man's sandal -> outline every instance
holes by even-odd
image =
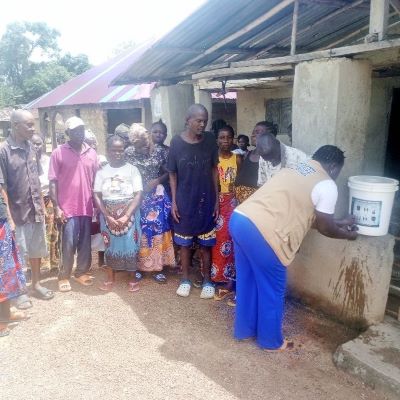
[[[263,350],[269,353],[276,353],[293,350],[294,348],[294,343],[293,341],[288,339],[284,339],[284,341],[282,345],[279,348],[275,349],[265,349]]]
[[[53,291],[41,286],[41,287],[32,289],[31,294],[35,297],[41,300],[49,300],[53,299],[54,295],[54,293]]]
[[[92,276],[85,274],[78,277],[74,277],[74,280],[84,286],[92,286],[94,283],[94,279]]]
[[[58,287],[60,292],[67,292],[71,291],[71,286],[69,280],[65,279],[64,280],[60,280],[58,283]]]

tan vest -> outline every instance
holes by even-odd
[[[282,263],[287,266],[292,262],[304,238],[311,226],[315,218],[314,206],[312,202],[311,193],[316,184],[324,180],[331,179],[327,173],[318,162],[312,160],[307,163],[300,163],[296,170],[284,168],[273,177],[237,208],[237,210],[248,217],[256,226]]]

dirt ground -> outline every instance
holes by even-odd
[[[384,395],[365,386],[357,380],[336,369],[332,362],[332,354],[338,345],[356,336],[356,333],[315,313],[292,301],[288,301],[285,323],[285,334],[301,344],[301,348],[290,353],[270,354],[262,351],[252,342],[236,342],[231,336],[234,310],[225,304],[199,298],[200,289],[193,289],[190,297],[185,299],[175,296],[178,276],[170,275],[167,285],[159,285],[149,278],[143,279],[140,291],[132,294],[127,292],[124,273],[118,275],[115,290],[107,294],[96,289],[105,273],[97,270],[95,286],[87,289],[72,282],[73,291],[63,294],[58,292],[52,301],[46,302],[35,300],[30,319],[12,328],[11,336],[0,339],[0,395],[1,399],[127,399],[210,399],[327,400],[331,399],[350,400],[355,399],[372,400],[385,399]],[[55,277],[49,277],[46,281],[47,286],[56,291],[57,282]]]

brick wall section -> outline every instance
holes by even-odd
[[[389,232],[395,237],[394,256],[393,274],[400,274],[400,193],[399,190],[396,194],[392,212],[391,222],[390,225]],[[400,281],[399,284],[400,286]]]

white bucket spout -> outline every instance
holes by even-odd
[[[349,212],[356,217],[356,223],[358,226],[360,234],[371,236],[382,236],[388,233],[389,226],[395,193],[398,189],[399,182],[394,179],[376,176],[353,176],[349,178],[348,185],[350,190],[349,207]]]

